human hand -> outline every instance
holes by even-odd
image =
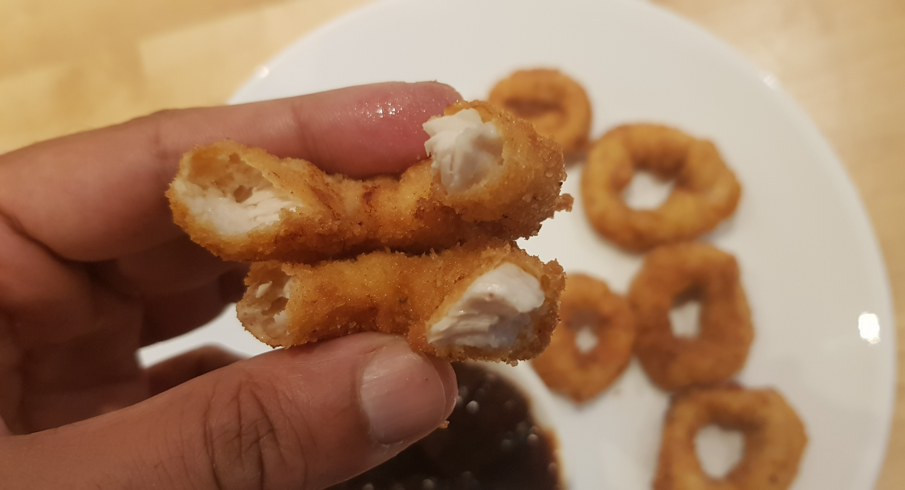
[[[228,138],[282,156],[305,158],[328,170],[358,177],[401,170],[424,157],[422,123],[460,96],[449,87],[434,83],[410,84],[393,83],[357,87],[288,99],[228,107],[166,111],[115,126],[45,142],[0,156],[0,417],[0,469],[4,488],[275,488],[314,489],[338,482],[384,461],[437,427],[452,410],[457,389],[450,365],[412,352],[404,340],[380,334],[360,334],[307,347],[279,350],[245,360],[215,348],[203,348],[143,370],[135,354],[140,347],[179,335],[206,323],[241,294],[243,266],[219,260],[193,243],[173,223],[164,193],[175,172],[180,155],[195,145]]]

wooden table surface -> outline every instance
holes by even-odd
[[[0,153],[43,139],[114,123],[159,109],[223,103],[255,68],[293,40],[326,21],[370,0],[158,0],[154,2],[125,2],[117,0],[0,0]],[[899,323],[899,356],[905,346],[905,85],[905,0],[656,0],[661,5],[684,16],[733,45],[761,68],[773,73],[804,108],[841,157],[864,199],[885,255]],[[900,363],[897,403],[888,455],[876,489],[905,489],[905,374]]]

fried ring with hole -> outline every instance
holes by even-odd
[[[696,389],[673,397],[665,419],[657,472],[653,486],[654,490],[785,490],[793,483],[808,439],[803,423],[795,411],[778,392],[772,389],[748,389],[732,386],[709,389]],[[742,432],[745,438],[744,452],[741,460],[724,478],[716,479],[704,473],[696,452],[695,438],[700,428],[712,423],[723,428]]]
[[[608,132],[593,145],[583,172],[581,186],[583,206],[589,220],[597,231],[610,240],[627,249],[641,251],[663,244],[690,240],[713,229],[734,212],[741,195],[741,187],[732,170],[727,167],[713,143],[694,138],[676,129],[652,124],[632,124],[618,127]],[[656,210],[633,210],[624,201],[622,193],[633,177],[635,169],[645,169],[663,179],[674,179],[674,186],[670,195]]]
[[[506,109],[518,116],[531,122],[538,133],[551,138],[558,143],[566,154],[572,154],[586,147],[591,123],[591,111],[590,102],[582,86],[572,79],[557,70],[547,69],[532,69],[517,71],[494,86],[488,98],[490,103]]]
[[[612,292],[604,282],[582,274],[568,274],[566,280],[566,285],[561,298],[559,323],[546,350],[532,362],[532,367],[551,390],[561,393],[580,403],[589,400],[609,387],[622,373],[631,359],[635,329],[633,316],[628,301]],[[596,344],[589,349],[582,349],[578,344],[577,334],[586,327],[596,336]]]
[[[683,243],[659,247],[648,254],[640,271],[634,279],[629,292],[629,300],[635,316],[637,332],[634,350],[647,374],[655,384],[668,391],[676,391],[693,386],[713,385],[727,381],[744,366],[754,334],[749,307],[741,284],[738,264],[733,256],[704,243]],[[694,338],[678,337],[673,334],[669,315],[677,296],[688,291],[701,298],[700,334]]]

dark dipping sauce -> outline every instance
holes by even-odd
[[[506,489],[531,490],[547,490],[560,488],[559,468],[554,454],[555,444],[552,436],[537,426],[531,414],[529,402],[519,389],[506,379],[475,364],[455,364],[454,368],[458,379],[459,395],[447,428],[437,430],[383,464],[352,479],[330,488],[348,490],[500,490]]]

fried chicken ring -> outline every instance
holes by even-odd
[[[254,263],[246,280],[247,291],[237,308],[240,321],[258,339],[272,346],[298,345],[364,331],[376,331],[406,336],[413,349],[451,360],[467,359],[512,361],[533,358],[547,346],[556,323],[559,297],[565,284],[561,267],[554,261],[546,264],[524,252],[512,243],[495,240],[488,243],[470,243],[440,252],[414,256],[398,252],[378,251],[347,260],[322,262],[317,265],[266,263]]]
[[[712,385],[727,381],[744,366],[754,334],[748,304],[740,279],[739,268],[734,257],[709,245],[701,243],[684,243],[659,247],[648,254],[640,271],[634,279],[628,296],[635,315],[637,333],[634,350],[647,374],[655,384],[666,390],[675,391],[693,386]],[[700,296],[700,334],[695,338],[678,337],[673,334],[669,315],[675,299],[682,293],[691,293]]]
[[[590,102],[582,86],[569,77],[556,70],[546,69],[519,70],[494,86],[488,98],[490,103],[508,110],[532,123],[539,134],[553,138],[563,149],[564,153],[570,154],[582,149],[586,146],[591,123],[591,111]]]
[[[657,472],[653,486],[654,490],[783,490],[789,487],[797,474],[798,466],[807,442],[807,437],[803,424],[794,410],[777,391],[770,389],[743,389],[736,386],[702,390],[696,389],[673,397],[665,422]],[[744,454],[741,461],[723,478],[715,479],[704,473],[696,453],[695,437],[700,428],[710,424],[741,431],[745,436]]]
[[[566,279],[566,286],[561,297],[560,310],[560,321],[553,333],[550,345],[542,354],[532,361],[532,367],[551,390],[561,393],[580,403],[589,400],[610,386],[622,373],[631,359],[635,328],[631,308],[625,299],[612,292],[604,282],[582,274],[569,274]],[[583,343],[591,343],[590,348],[580,344],[581,335],[593,335]]]
[[[565,175],[561,151],[552,141],[537,135],[530,124],[484,102],[458,102],[446,109],[446,116],[435,118],[424,124],[431,137],[424,145],[433,158],[414,166],[397,177],[385,176],[361,180],[326,174],[308,161],[278,158],[263,151],[226,141],[194,149],[183,157],[178,173],[168,192],[174,219],[195,241],[225,259],[240,261],[284,260],[302,262],[349,256],[386,248],[414,253],[449,247],[466,240],[494,237],[510,240],[537,234],[541,222],[559,210],[571,209],[571,196],[559,194]]]
[[[716,148],[711,142],[694,138],[676,129],[652,124],[635,124],[617,127],[604,135],[592,147],[582,177],[581,188],[584,208],[590,222],[599,233],[626,249],[646,250],[658,245],[689,240],[711,230],[734,212],[741,195],[741,187],[734,174],[725,164]],[[664,179],[674,179],[674,186],[667,200],[655,210],[632,210],[622,198],[622,192],[631,180],[636,168],[647,170]]]

